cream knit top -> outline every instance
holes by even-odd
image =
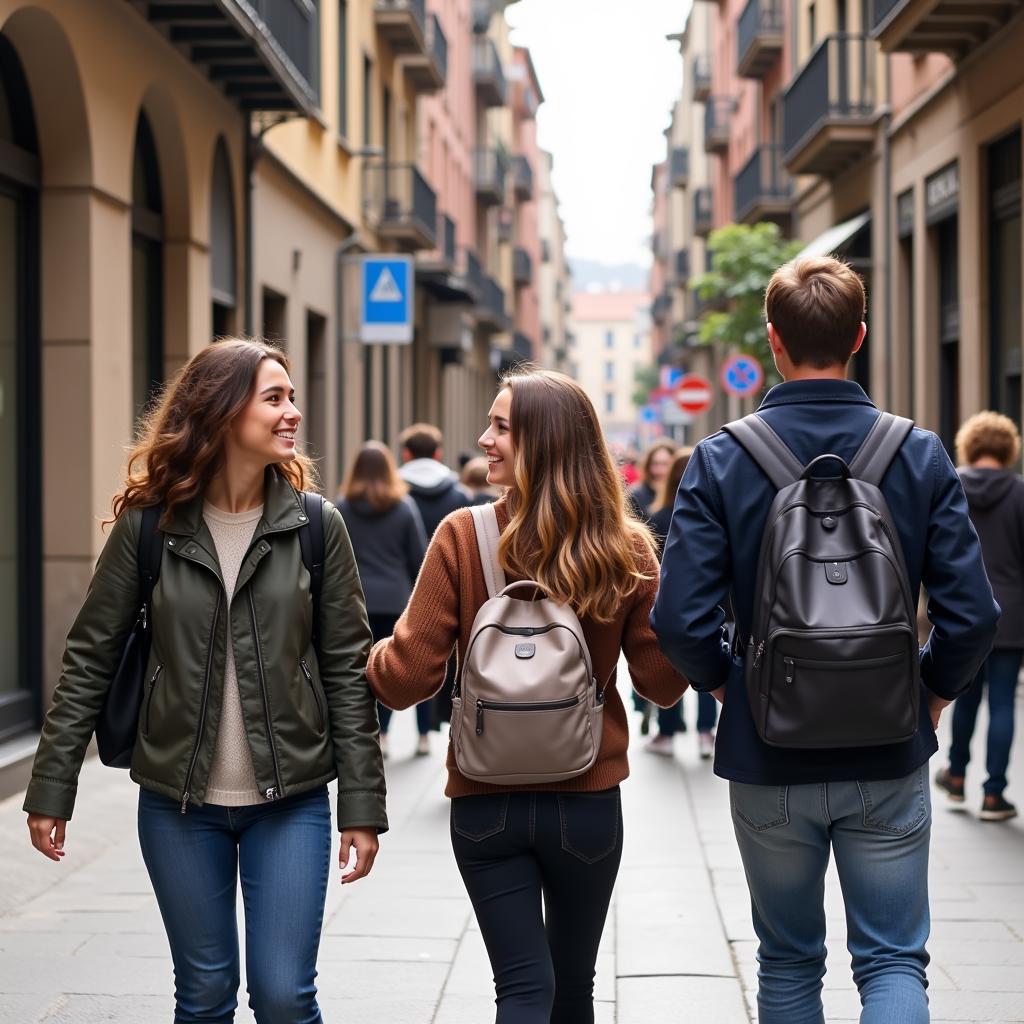
[[[264,799],[258,789],[243,718],[230,631],[230,616],[223,616],[227,635],[221,714],[205,800],[209,804],[228,806],[242,806],[263,803]],[[238,513],[227,513],[206,502],[203,511],[204,519],[214,541],[229,604],[233,595],[238,574],[263,511],[263,506]]]

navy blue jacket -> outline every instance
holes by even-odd
[[[904,744],[825,751],[771,748],[758,738],[744,687],[741,660],[733,658],[725,642],[723,608],[730,593],[741,637],[750,636],[757,565],[766,517],[776,490],[754,461],[731,436],[721,431],[699,442],[679,487],[662,564],[661,585],[650,620],[665,654],[698,692],[727,686],[716,742],[715,774],[735,781],[772,785],[902,777],[926,762],[938,746],[923,698],[918,734]],[[922,684],[942,698],[953,699],[968,687],[991,647],[999,616],[960,481],[941,443],[932,432],[914,428],[880,484],[899,533],[913,594],[924,584],[932,633],[921,653]],[[759,411],[804,465],[819,454],[832,453],[851,461],[878,413],[860,385],[846,380],[801,380],[776,385],[764,398]]]

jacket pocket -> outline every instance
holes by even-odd
[[[163,665],[158,663],[149,681],[144,714],[143,719],[143,734],[148,737],[150,733],[151,707],[158,680],[163,671]]]
[[[315,682],[310,669],[305,659],[300,659],[300,666],[313,697],[316,710],[317,726],[318,731],[321,735],[325,732],[326,720],[322,702]]]
[[[747,784],[733,781],[729,783],[731,808],[734,816],[755,832],[764,832],[788,825],[788,786]]]
[[[509,801],[509,793],[499,793],[457,797],[451,800],[451,828],[459,835],[474,842],[479,842],[497,835],[504,831],[506,826]]]
[[[930,793],[925,777],[926,765],[899,779],[858,782],[863,808],[863,826],[867,831],[898,836],[906,835],[922,824],[930,816]]]
[[[621,814],[620,791],[618,786],[611,789],[597,792],[557,793],[561,833],[562,850],[589,865],[608,857],[619,846],[621,833]]]

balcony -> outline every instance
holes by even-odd
[[[685,290],[688,288],[691,275],[690,266],[690,253],[688,249],[681,249],[676,251],[674,263],[674,277],[676,286]]]
[[[487,330],[494,332],[507,331],[509,324],[505,310],[505,294],[503,290],[493,278],[482,273],[478,304],[475,313],[478,325]]]
[[[517,246],[513,251],[513,282],[518,287],[527,287],[533,282],[533,261],[531,255],[525,248]]]
[[[783,135],[784,163],[792,174],[813,174],[832,177],[870,151],[875,139],[875,96],[874,83],[875,47],[871,40],[859,35],[837,34],[823,39],[785,92],[783,108]]]
[[[662,324],[666,322],[671,311],[672,303],[672,299],[670,294],[666,288],[656,296],[651,306],[651,316],[653,321],[658,324]]]
[[[426,21],[425,0],[374,0],[374,17],[377,30],[396,56],[419,55],[426,53]],[[280,4],[283,0],[268,0]]]
[[[404,59],[401,65],[407,78],[417,91],[422,94],[432,94],[444,88],[447,80],[447,40],[436,15],[431,15],[426,36],[426,48],[424,52]]]
[[[500,58],[493,41],[485,37],[476,37],[473,41],[473,74],[477,98],[484,108],[505,106],[507,94],[507,85]]]
[[[364,169],[364,212],[367,220],[381,238],[395,241],[406,250],[433,249],[437,243],[437,218],[436,195],[416,167],[411,164],[371,163]]]
[[[697,189],[693,196],[693,233],[698,236],[705,237],[710,234],[713,227],[713,195],[711,187],[706,186]]]
[[[672,149],[669,162],[669,178],[671,187],[683,189],[687,188],[689,177],[689,147],[677,147]]]
[[[704,102],[710,98],[712,86],[712,73],[710,56],[706,54],[698,54],[693,59],[692,82],[692,97],[694,102]]]
[[[738,22],[737,39],[737,72],[740,77],[760,79],[777,63],[783,51],[785,22],[783,14],[781,0],[748,0]]]
[[[501,205],[505,199],[505,179],[507,171],[507,159],[502,152],[494,148],[478,148],[474,153],[475,185],[477,200],[486,207]]]
[[[944,52],[957,61],[977,47],[998,30],[1018,11],[1024,8],[1024,0],[955,0],[872,0],[871,34],[885,52],[901,51],[915,53]]]
[[[782,165],[781,147],[774,145],[761,145],[734,178],[734,217],[737,222],[751,224],[763,221],[785,222],[791,215],[793,201],[792,182]]]
[[[728,97],[713,97],[708,100],[705,106],[705,130],[704,134],[705,152],[710,153],[721,153],[727,150],[730,140],[730,128],[733,105],[732,99]]]
[[[492,364],[497,373],[502,374],[509,372],[521,364],[531,362],[534,358],[534,345],[532,339],[522,331],[516,330],[506,340],[506,345],[495,346],[492,350]]]
[[[310,0],[251,0],[245,6],[229,0],[201,0],[189,3],[143,4],[138,9],[176,46],[187,53],[192,62],[203,67],[210,78],[221,86],[228,97],[243,111],[283,111],[310,115],[318,105],[319,77],[316,55],[319,42],[319,19],[317,6]]]
[[[512,158],[511,168],[516,198],[523,201],[527,201],[533,198],[534,192],[534,183],[532,167],[527,157],[519,155]]]
[[[485,34],[488,30],[494,10],[494,0],[472,0],[471,19],[472,17],[472,29],[475,34]]]
[[[457,249],[456,244],[456,225],[452,218],[438,211],[435,250],[418,254],[416,264],[417,274],[440,275],[446,276],[456,272]]]
[[[482,294],[484,277],[479,258],[474,250],[470,248],[464,248],[458,251],[457,275],[462,279],[464,290],[474,304],[480,303]]]

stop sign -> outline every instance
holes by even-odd
[[[675,389],[674,396],[676,402],[682,410],[693,415],[697,415],[708,410],[713,403],[714,394],[710,380],[698,374],[687,374],[680,380]]]

